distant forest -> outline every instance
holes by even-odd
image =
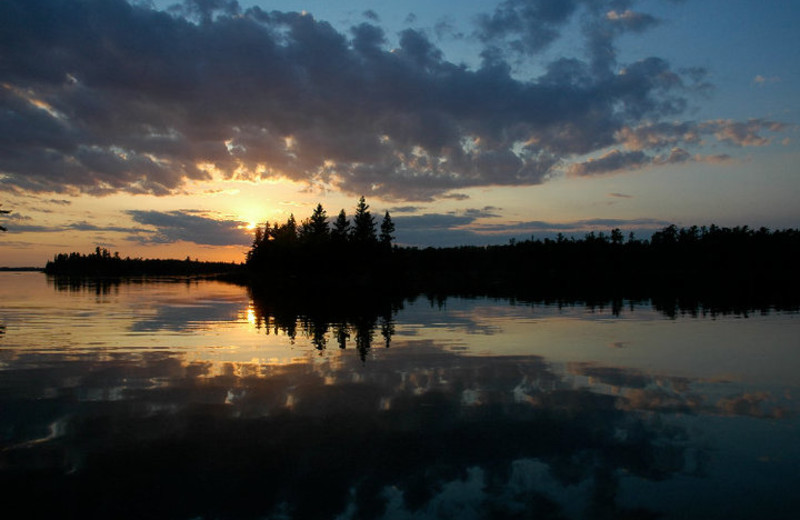
[[[395,225],[387,211],[380,220],[374,216],[362,196],[351,219],[343,208],[333,220],[319,203],[310,216],[298,223],[293,214],[283,223],[274,222],[256,230],[244,264],[171,260],[124,259],[98,247],[93,254],[59,254],[45,268],[51,274],[116,276],[137,275],[225,274],[232,281],[263,287],[272,291],[317,291],[321,290],[356,291],[364,295],[441,294],[554,297],[591,299],[595,294],[610,297],[645,298],[679,293],[682,298],[763,299],[770,301],[797,300],[800,287],[800,231],[795,229],[773,230],[762,228],[709,226],[680,228],[671,224],[644,240],[617,229],[568,238],[560,234],[555,238],[512,240],[506,245],[435,248],[402,247],[395,244]]]
[[[118,252],[112,253],[104,248],[97,247],[93,253],[85,254],[74,252],[67,254],[57,254],[52,261],[48,261],[45,268],[46,273],[54,275],[108,277],[135,276],[162,276],[209,275],[235,271],[241,268],[240,264],[221,262],[208,262],[192,260],[188,257],[184,260],[170,259],[163,259],[121,258]]]
[[[569,238],[559,234],[556,238],[512,240],[507,245],[436,248],[401,247],[394,244],[395,226],[388,211],[378,225],[363,197],[358,202],[352,222],[342,209],[331,225],[323,206],[318,205],[311,216],[298,224],[292,215],[284,224],[274,223],[257,230],[246,260],[247,270],[254,279],[272,286],[317,287],[321,284],[344,288],[355,284],[366,290],[425,293],[523,295],[534,293],[539,295],[582,296],[593,293],[645,296],[654,292],[715,293],[725,298],[758,293],[787,294],[800,286],[796,266],[800,264],[800,231],[792,229],[781,230],[753,229],[746,226],[730,228],[713,225],[682,228],[672,225],[654,233],[650,239],[639,239],[618,229]]]

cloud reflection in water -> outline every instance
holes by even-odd
[[[176,284],[147,289],[123,288],[90,305],[77,292],[55,293],[88,309],[109,308],[121,316],[127,304],[140,308],[122,329],[141,331],[130,341],[157,340],[156,348],[114,348],[109,343],[72,350],[19,347],[18,316],[10,314],[9,329],[0,344],[4,370],[0,371],[0,483],[9,508],[23,503],[32,516],[58,516],[66,510],[81,518],[272,518],[283,512],[294,518],[512,518],[524,515],[548,518],[651,518],[657,516],[711,517],[723,488],[736,518],[750,516],[766,498],[773,518],[794,509],[798,450],[790,443],[798,425],[796,401],[776,386],[669,369],[652,356],[645,359],[657,369],[632,366],[633,356],[650,353],[641,339],[595,337],[628,318],[577,307],[568,309],[505,307],[507,303],[485,300],[425,301],[359,305],[348,302],[332,315],[311,307],[282,306],[219,286]],[[759,321],[660,320],[647,313],[627,323],[625,330],[673,331],[672,354],[681,354],[678,339],[698,334],[697,325],[714,324],[714,332],[738,324],[759,326]],[[281,339],[289,354],[275,362],[247,357],[258,348],[237,344],[245,352],[216,355],[218,347],[246,338],[256,346]],[[554,341],[564,329],[552,327],[554,318],[571,330],[582,330],[591,349]],[[141,305],[141,297],[163,291],[153,305]],[[338,335],[343,329],[350,337],[342,351]],[[31,488],[47,500],[27,501]],[[608,349],[616,341],[625,341],[625,349]]]

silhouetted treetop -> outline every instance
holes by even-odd
[[[388,211],[386,211],[380,227],[380,234],[379,238],[382,246],[390,248],[395,237],[393,234],[395,231],[395,226],[392,220]]]
[[[335,221],[331,232],[331,236],[333,240],[339,243],[346,242],[349,237],[351,225],[344,209],[341,209]]]
[[[357,204],[353,222],[353,227],[351,231],[351,239],[354,243],[364,245],[377,243],[376,226],[375,220],[370,211],[363,195]]]
[[[319,203],[315,209],[310,218],[303,221],[300,230],[300,237],[301,241],[310,243],[321,244],[325,242],[330,238],[330,234],[327,213]]]

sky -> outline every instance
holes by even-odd
[[[670,224],[800,228],[800,134],[800,3],[793,0],[532,0],[393,1],[113,0],[3,0],[0,4],[0,205],[12,213],[0,215],[0,266],[41,266],[57,253],[105,248],[129,257],[243,261],[256,225],[308,217],[319,202],[333,219],[342,208],[351,216],[360,195],[378,218],[390,211],[399,245],[479,245],[619,228],[643,237]]]

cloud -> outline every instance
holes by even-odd
[[[486,206],[480,209],[467,209],[463,211],[464,215],[476,218],[489,218],[502,216],[497,212],[502,208],[498,208],[494,206]]]
[[[393,214],[396,213],[416,213],[424,208],[417,206],[396,206],[388,209],[389,212]]]
[[[84,221],[80,222],[72,223],[66,226],[66,229],[81,231],[104,231],[128,233],[150,233],[150,231],[139,228],[112,226],[99,226]]]
[[[249,232],[243,229],[245,222],[230,220],[219,220],[199,215],[197,211],[181,210],[164,212],[158,211],[130,210],[125,213],[130,215],[135,222],[155,228],[154,234],[144,236],[138,235],[128,238],[144,243],[171,243],[183,241],[204,245],[226,246],[231,245],[249,245],[252,241],[252,237]],[[146,231],[138,229],[134,232]]]
[[[778,76],[771,76],[767,77],[760,75],[756,75],[753,79],[753,83],[759,86],[763,86],[768,84],[780,82],[781,78]]]
[[[645,218],[639,219],[602,219],[598,218],[564,222],[532,221],[525,221],[513,223],[482,224],[473,228],[481,232],[504,233],[512,231],[529,233],[536,232],[550,233],[565,232],[580,233],[598,229],[605,230],[616,228],[633,229],[658,229],[670,225],[670,222],[656,219]]]
[[[615,135],[616,140],[627,149],[631,150],[660,149],[674,146],[678,144],[698,144],[701,140],[701,131],[695,123],[689,122],[662,122],[660,123],[649,123],[633,127],[624,127],[619,129]]]
[[[56,228],[38,225],[9,225],[8,232],[9,234],[28,233],[45,233],[58,232],[63,230],[60,228]],[[5,241],[3,245],[7,245]]]
[[[639,235],[647,235],[672,223],[652,218],[630,219],[590,219],[562,222],[536,221],[500,222],[490,220],[482,222],[478,219],[491,219],[498,216],[495,212],[496,208],[488,207],[481,209],[469,209],[456,213],[427,213],[422,215],[404,216],[392,216],[397,228],[397,241],[403,245],[422,246],[453,246],[498,244],[507,243],[509,239],[529,238],[533,233],[546,237],[562,233],[574,235],[581,235],[591,231],[607,231],[614,228],[634,231]]]
[[[634,127],[622,127],[616,132],[615,137],[617,143],[630,150],[658,150],[666,148],[673,148],[679,145],[698,145],[713,137],[719,142],[738,147],[747,146],[764,146],[771,142],[770,138],[762,135],[766,132],[777,133],[787,129],[788,125],[781,122],[765,119],[751,119],[747,121],[720,120],[648,123]]]
[[[725,164],[733,161],[733,157],[728,154],[702,155],[698,154],[693,157],[694,161],[703,163],[716,164]]]
[[[406,29],[399,34],[397,48],[389,48],[388,38],[373,16],[344,34],[309,14],[242,8],[233,0],[190,0],[165,12],[119,0],[64,2],[1,1],[0,19],[8,21],[0,37],[0,187],[11,190],[102,195],[119,192],[165,195],[180,192],[187,181],[217,178],[246,180],[285,179],[307,184],[332,186],[349,194],[418,201],[464,197],[463,190],[470,187],[536,185],[550,180],[577,156],[602,152],[617,144],[622,130],[658,124],[683,112],[698,74],[674,69],[657,56],[617,67],[613,40],[624,31],[643,31],[657,22],[651,16],[629,10],[630,2],[615,0],[508,0],[477,21],[477,38],[484,46],[482,66],[474,69],[447,61],[442,51],[421,31]],[[548,47],[568,24],[582,20],[587,59],[569,58],[544,63],[546,73],[534,80],[514,77],[506,57],[509,52],[537,53]],[[738,142],[720,126],[715,132],[728,144]],[[629,152],[627,167],[637,167]]]
[[[718,412],[723,415],[738,416],[745,416],[757,418],[781,418],[787,415],[787,409],[777,405],[775,400],[772,395],[767,392],[755,392],[753,393],[746,393],[730,397],[721,398],[717,403]]]
[[[495,42],[499,40],[511,39],[511,48],[517,51],[535,53],[545,48],[559,37],[559,29],[568,21],[577,10],[581,2],[573,0],[506,0],[497,7],[491,15],[479,15],[477,35],[483,42]]]
[[[611,10],[606,13],[606,20],[626,30],[637,32],[641,32],[659,23],[658,19],[645,13],[639,13],[628,9],[621,12],[615,10]]]
[[[656,164],[677,164],[693,160],[694,158],[686,151],[677,147],[675,147],[670,150],[669,154],[663,154],[655,157],[652,161]]]
[[[403,229],[407,231],[415,231],[424,230],[429,231],[444,230],[450,230],[470,224],[480,217],[469,215],[459,215],[450,213],[446,214],[426,214],[413,216],[400,216],[393,218],[398,230]]]
[[[728,120],[716,120],[705,122],[700,124],[700,128],[705,131],[713,133],[718,140],[736,146],[764,146],[771,142],[769,138],[761,135],[760,132],[766,131],[773,132],[779,132],[786,129],[787,125],[779,122],[762,119],[751,119],[745,122]]]
[[[373,10],[372,9],[368,9],[368,10],[363,11],[362,16],[367,19],[374,22],[379,22],[380,18],[378,14]]]
[[[83,221],[70,223],[65,225],[54,226],[34,225],[21,225],[16,222],[28,222],[34,220],[32,217],[16,213],[8,216],[7,219],[14,222],[12,232],[17,233],[62,233],[71,231],[119,232],[124,233],[145,234],[143,235],[153,234],[152,230],[131,227],[117,226],[100,226]],[[140,237],[136,240],[146,240]]]
[[[464,210],[460,212],[438,213],[427,213],[420,215],[401,215],[392,217],[397,229],[396,235],[398,243],[405,245],[418,246],[433,246],[442,247],[483,243],[487,242],[486,237],[482,237],[473,229],[468,229],[475,221],[481,218],[489,218],[498,216],[493,212],[496,208],[488,206],[481,209],[474,208]]]
[[[610,173],[639,168],[651,162],[651,159],[644,153],[640,151],[623,152],[615,149],[604,154],[597,158],[591,158],[584,162],[572,164],[568,170],[569,174],[575,176],[590,176]]]

